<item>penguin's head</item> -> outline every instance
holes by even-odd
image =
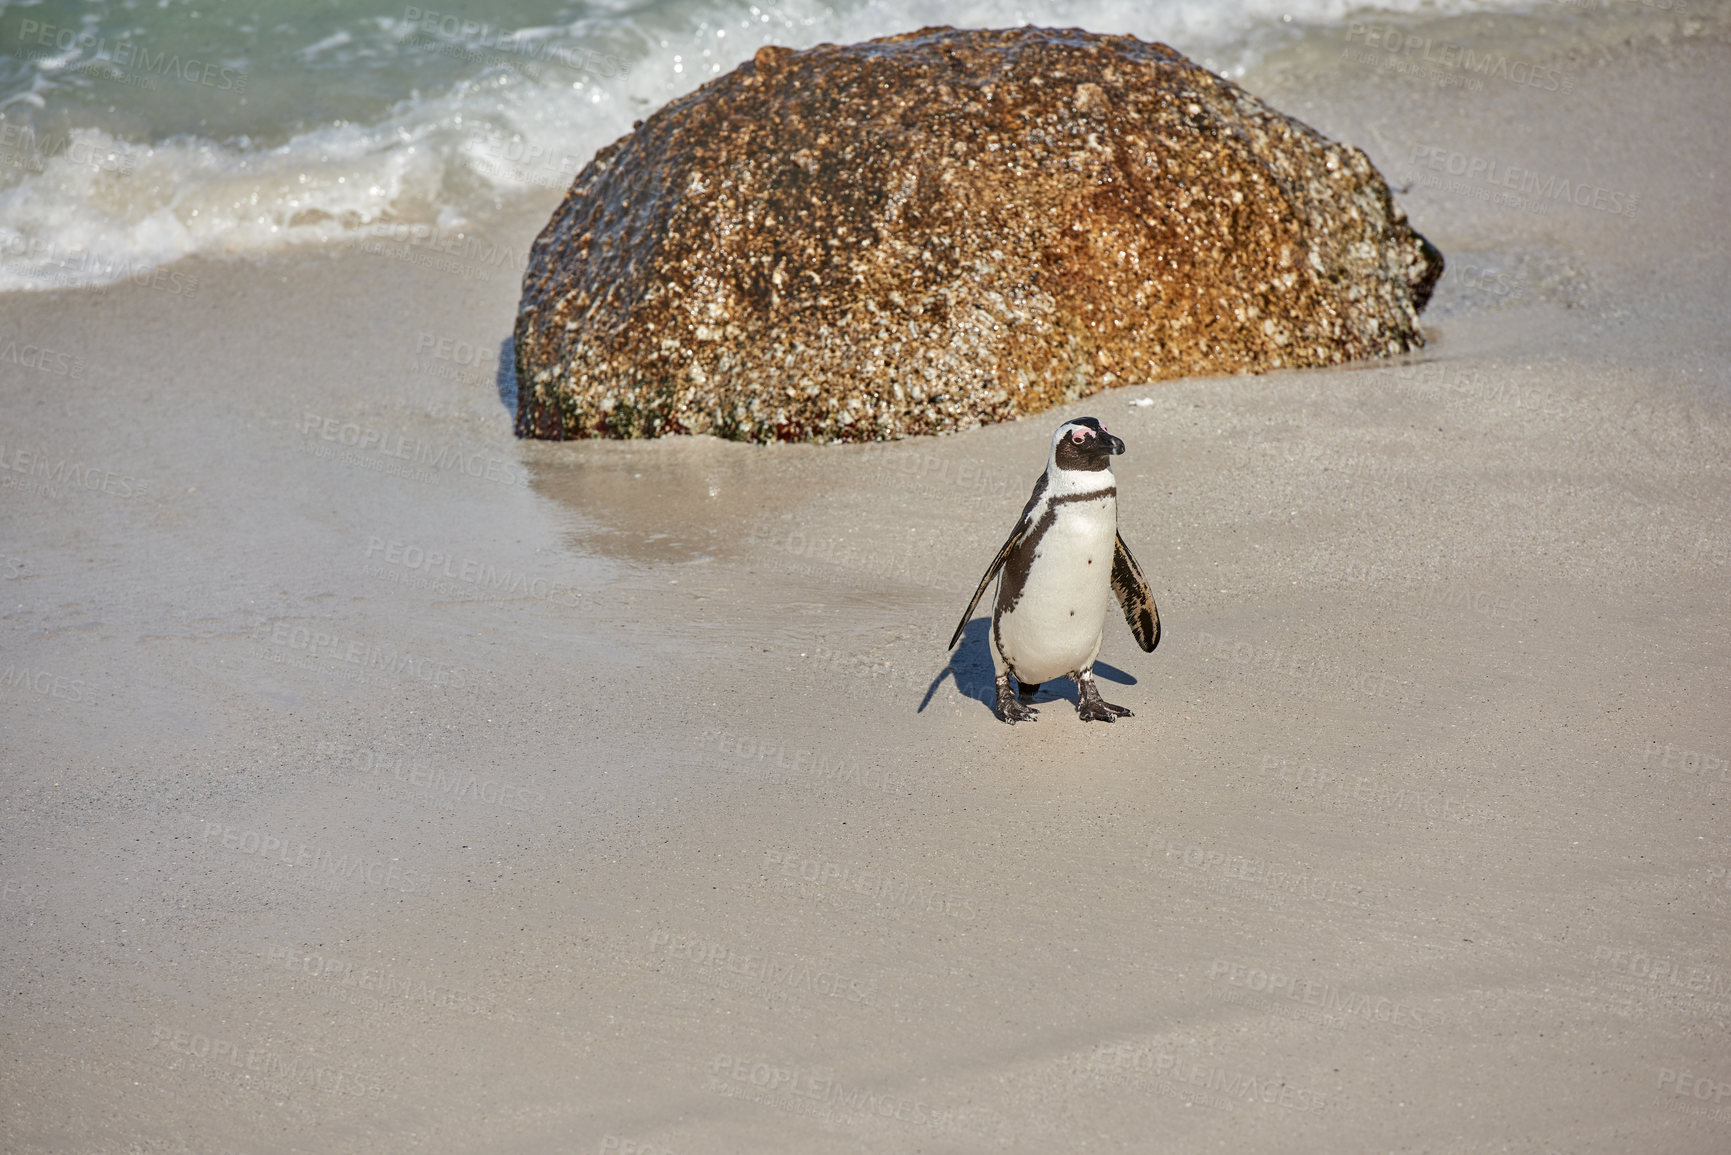
[[[1110,434],[1096,418],[1082,417],[1063,423],[1053,436],[1053,461],[1058,468],[1066,470],[1095,471],[1109,469],[1111,455],[1124,453],[1124,442]]]

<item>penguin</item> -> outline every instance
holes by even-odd
[[[989,582],[999,579],[990,635],[995,674],[997,716],[1007,724],[1032,719],[1038,711],[1026,704],[1045,681],[1066,675],[1078,685],[1078,714],[1083,721],[1113,721],[1133,711],[1104,701],[1090,672],[1100,650],[1110,595],[1116,595],[1132,633],[1143,651],[1152,653],[1160,638],[1159,616],[1147,580],[1117,530],[1116,487],[1109,460],[1126,446],[1094,418],[1082,417],[1063,423],[1053,435],[1048,463],[1013,530],[984,575],[949,644],[953,651]],[[1010,691],[1010,675],[1016,678],[1019,694]]]

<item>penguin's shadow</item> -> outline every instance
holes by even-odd
[[[990,648],[991,617],[977,617],[968,622],[961,639],[947,664],[937,672],[916,712],[923,713],[946,678],[952,678],[958,691],[965,696],[977,700],[996,713],[995,671]],[[1044,682],[1031,702],[1035,704],[1061,700],[1077,703],[1077,691],[1074,683],[1067,677]],[[1096,661],[1092,669],[1097,679],[1128,686],[1138,683],[1134,676],[1104,662]]]

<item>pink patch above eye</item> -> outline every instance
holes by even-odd
[[[1074,431],[1072,434],[1072,438],[1073,442],[1080,444],[1084,442],[1085,438],[1085,434],[1080,431]]]

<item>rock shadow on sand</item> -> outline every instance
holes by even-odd
[[[518,411],[518,386],[515,368],[515,353],[514,336],[508,336],[501,342],[496,367],[495,383],[500,402],[508,411],[514,424]]]

